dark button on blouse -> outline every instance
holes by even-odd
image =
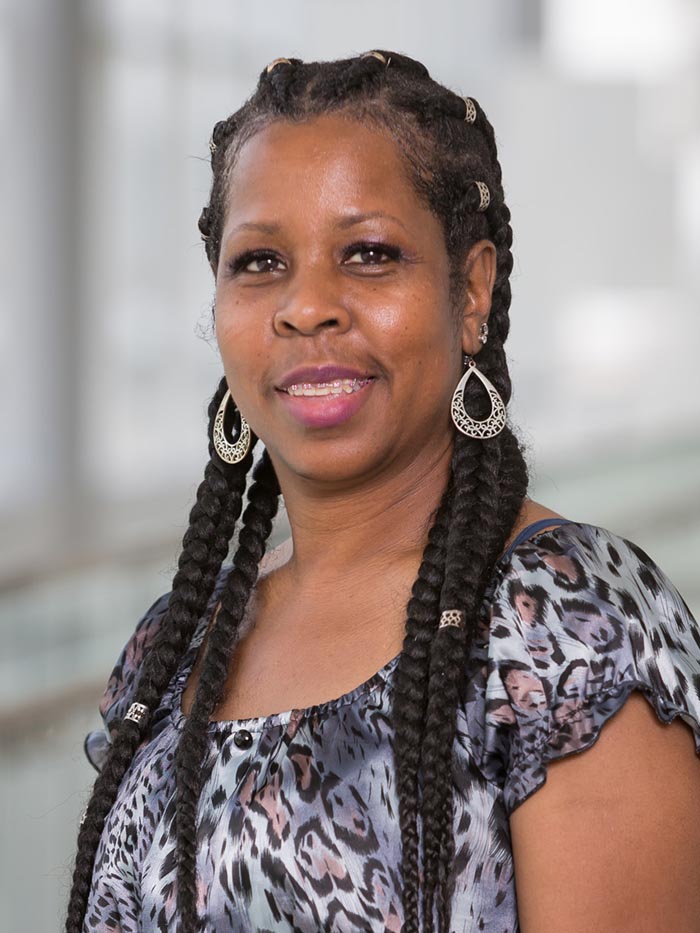
[[[249,748],[252,745],[253,739],[251,734],[248,730],[242,729],[236,732],[234,736],[234,742],[238,748],[245,749]]]

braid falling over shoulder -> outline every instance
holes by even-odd
[[[199,486],[172,586],[166,614],[152,646],[145,659],[133,700],[151,711],[155,710],[189,644],[197,624],[208,603],[218,572],[226,556],[235,524],[241,514],[247,474],[252,462],[252,452],[234,469],[221,462],[210,447],[211,459],[206,466],[204,480]],[[121,720],[112,731],[110,748],[95,783],[78,836],[78,846],[65,924],[66,933],[81,933],[95,857],[104,825],[127,769],[142,740],[141,728],[130,720]],[[222,380],[209,406],[209,438],[212,438],[214,417],[226,390],[226,382]]]
[[[268,454],[265,450],[253,473],[253,484],[250,490],[232,570],[228,576],[220,597],[220,607],[210,631],[203,665],[192,708],[186,720],[176,753],[177,797],[176,811],[178,859],[178,912],[182,930],[198,930],[196,894],[196,860],[197,844],[196,815],[202,780],[202,765],[208,742],[207,725],[222,696],[229,665],[236,643],[236,635],[258,575],[258,570],[279,504],[279,485]]]

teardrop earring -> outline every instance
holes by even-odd
[[[468,365],[454,392],[451,405],[451,416],[456,428],[466,436],[478,439],[486,439],[498,435],[506,425],[506,409],[498,392],[491,382],[479,371],[474,360],[465,354],[465,361]],[[491,400],[491,413],[486,419],[478,420],[471,418],[466,411],[464,404],[464,391],[467,383],[472,374],[476,375],[482,382]]]
[[[227,389],[218,409],[214,422],[212,439],[216,451],[221,460],[229,464],[235,464],[243,460],[250,449],[251,435],[249,426],[239,410],[240,426],[239,436],[236,441],[232,443],[225,437],[224,422],[226,406],[231,396],[230,390]]]

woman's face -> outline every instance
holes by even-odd
[[[450,417],[450,399],[462,371],[462,351],[478,352],[478,325],[487,318],[493,274],[492,245],[485,241],[473,248],[471,286],[461,308],[451,307],[449,266],[441,224],[414,193],[394,142],[387,134],[336,115],[325,115],[301,124],[276,123],[256,134],[242,147],[230,180],[221,251],[216,276],[215,325],[227,381],[237,406],[269,452],[282,483],[289,473],[337,486],[364,482],[389,471],[402,470],[422,457],[429,460],[450,447],[454,429]]]

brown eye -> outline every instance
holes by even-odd
[[[373,263],[381,261],[379,257],[387,255],[383,251],[373,248],[367,248],[357,251],[346,261],[350,262],[357,256],[361,257],[362,264]]]
[[[270,255],[263,255],[251,258],[244,267],[246,272],[261,273],[278,271],[277,264],[281,263],[277,257]]]
[[[345,263],[351,265],[362,265],[371,266],[382,265],[400,258],[401,252],[398,248],[387,245],[389,244],[371,243],[356,243],[349,247],[346,253]]]
[[[254,252],[249,251],[233,258],[229,266],[232,274],[236,275],[242,272],[258,275],[268,273],[273,273],[279,271],[283,261],[273,253],[269,252],[258,251]]]

